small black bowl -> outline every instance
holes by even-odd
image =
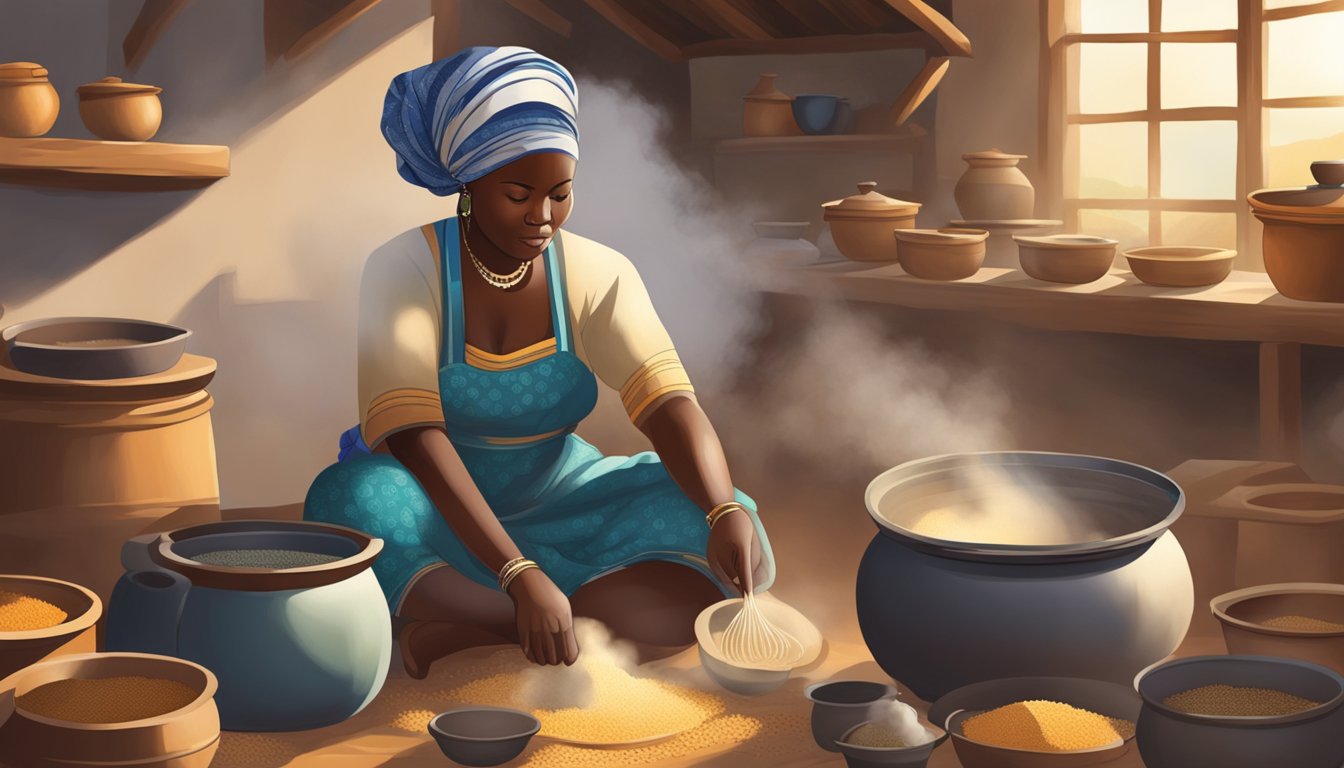
[[[805,694],[812,703],[811,727],[815,742],[823,749],[833,752],[840,751],[837,742],[849,731],[870,718],[868,708],[880,700],[897,697],[897,689],[889,684],[854,680],[840,680],[817,683],[805,688]]]
[[[534,716],[525,712],[505,708],[480,706],[458,708],[440,713],[429,722],[428,729],[447,758],[459,764],[469,766],[493,766],[505,763],[520,755],[533,736],[540,730],[541,724]]]
[[[1159,664],[1140,674],[1135,685],[1144,702],[1136,729],[1139,751],[1147,768],[1259,768],[1266,765],[1299,768],[1340,768],[1344,761],[1344,677],[1326,667],[1294,659],[1246,655],[1192,657]],[[1213,684],[1272,689],[1320,702],[1318,706],[1292,715],[1259,717],[1226,717],[1189,714],[1168,707],[1162,702],[1171,695]]]

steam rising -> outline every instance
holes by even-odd
[[[579,618],[574,624],[576,638],[580,651],[577,661],[572,666],[532,666],[523,673],[521,699],[529,709],[546,710],[557,710],[569,708],[586,708],[592,706],[595,696],[595,678],[599,669],[614,667],[633,675],[637,667],[636,652],[630,644],[615,640],[605,626],[595,620]]]
[[[886,698],[873,703],[868,710],[868,719],[875,726],[891,736],[900,744],[907,746],[915,746],[923,744],[931,740],[932,734],[918,722],[918,715],[914,708],[894,698]]]

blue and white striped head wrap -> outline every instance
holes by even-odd
[[[468,183],[528,154],[552,151],[578,156],[577,95],[574,79],[561,65],[531,50],[520,47],[475,47],[395,77],[387,91],[381,125],[384,136],[396,153],[398,171],[403,178],[442,196],[458,193]]]

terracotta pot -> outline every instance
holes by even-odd
[[[1025,273],[1038,280],[1069,284],[1085,284],[1099,279],[1107,274],[1114,261],[1115,252],[1118,242],[1110,239],[1083,235],[1064,235],[1034,236],[1014,235],[1013,239],[1017,243],[1020,264]]]
[[[987,230],[953,228],[935,229],[898,229],[893,233],[898,244],[897,248],[898,258],[902,268],[911,275],[923,279],[948,281],[962,279],[973,276],[983,265],[988,234]]]
[[[0,632],[0,679],[30,665],[64,651],[68,653],[78,645],[87,645],[87,650],[94,650],[93,627],[102,614],[103,603],[93,592],[79,585],[56,579],[23,575],[0,575],[0,590],[26,595],[55,605],[67,613],[67,619],[60,624],[46,628],[22,631]],[[88,644],[82,644],[75,642],[88,633]]]
[[[775,266],[799,266],[814,262],[819,258],[820,253],[818,248],[802,236],[810,222],[785,222],[761,221],[752,223],[758,237],[746,246],[744,255],[756,261]]]
[[[1328,583],[1288,583],[1264,585],[1235,591],[1215,597],[1210,603],[1213,614],[1220,621],[1229,654],[1252,654],[1299,659],[1324,665],[1344,674],[1344,585]],[[1304,616],[1339,625],[1339,630],[1304,630],[1268,626],[1263,622],[1283,616]]]
[[[207,768],[219,745],[220,721],[213,698],[219,684],[214,674],[203,666],[181,659],[146,654],[106,653],[69,656],[28,667],[2,682],[0,717],[10,713],[0,732],[0,759],[10,765],[34,768],[72,768],[116,765],[125,768]],[[90,724],[62,721],[30,713],[16,705],[15,699],[45,684],[70,678],[95,679],[122,676],[142,676],[178,681],[192,688],[198,695],[189,705],[156,717],[122,723]]]
[[[1187,246],[1154,246],[1127,250],[1125,254],[1131,270],[1138,279],[1147,284],[1164,287],[1199,287],[1217,284],[1230,275],[1237,252],[1219,248]]]
[[[910,229],[914,227],[917,213],[922,204],[894,199],[876,192],[877,182],[868,181],[858,183],[859,194],[823,204],[824,220],[830,223],[832,237],[840,253],[851,260],[875,262],[894,261],[898,258],[892,234],[896,229]]]
[[[1314,187],[1257,191],[1248,196],[1254,215],[1263,222],[1263,252],[1266,271],[1278,291],[1286,297],[1308,301],[1344,302],[1344,186],[1319,185]],[[1312,170],[1326,178],[1331,169],[1323,166]]]
[[[158,95],[163,89],[153,86],[125,83],[118,77],[107,77],[97,82],[80,86],[77,90],[80,97],[80,114],[87,128],[101,138],[114,141],[147,141],[157,133],[162,119],[162,108]]]
[[[777,74],[761,74],[757,84],[744,98],[743,127],[745,137],[770,137],[802,135],[794,117],[792,105],[793,98],[777,89],[774,84]]]
[[[28,138],[42,136],[50,130],[57,118],[59,111],[59,97],[48,78],[48,70],[32,62],[14,62],[0,65],[0,136],[16,138]]]
[[[970,165],[955,185],[954,198],[964,219],[1028,219],[1033,215],[1035,198],[1034,187],[1017,165],[1028,156],[1003,153],[996,149],[987,151],[963,154],[963,159]]]

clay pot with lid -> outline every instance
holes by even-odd
[[[371,568],[383,545],[382,540],[345,527],[309,521],[234,520],[133,537],[121,550],[126,573],[114,588],[108,607],[105,643],[108,650],[163,654],[195,661],[219,676],[220,687],[216,700],[224,729],[259,731],[305,730],[339,723],[363,709],[381,689],[390,665],[392,637],[387,601]],[[325,556],[317,563],[274,567],[220,565],[197,559],[223,552],[271,551]]]
[[[793,115],[793,97],[777,89],[774,83],[778,75],[771,73],[762,73],[754,88],[744,96],[743,127],[745,137],[773,137],[802,135]]]
[[[48,78],[48,70],[38,64],[30,62],[12,62],[0,65],[0,136],[15,138],[29,138],[41,136],[48,132],[56,121],[59,111],[59,97]]]
[[[876,191],[877,182],[865,181],[858,184],[859,193],[845,198],[824,203],[824,220],[830,224],[832,237],[840,253],[851,260],[873,262],[894,261],[898,259],[893,233],[896,229],[914,229],[917,213],[922,204],[890,198]]]
[[[163,90],[156,86],[128,83],[117,77],[106,77],[99,81],[81,86],[77,89],[80,99],[80,114],[87,128],[98,137],[113,141],[147,141],[157,133],[162,119],[162,107],[158,95]]]
[[[1032,184],[1017,165],[1026,155],[1009,154],[996,149],[961,155],[970,166],[959,179],[954,189],[954,197],[962,217],[967,220],[1011,220],[1031,218],[1034,212],[1035,192]]]
[[[1309,187],[1261,190],[1247,196],[1253,213],[1264,225],[1262,242],[1265,268],[1276,289],[1286,297],[1307,301],[1344,302],[1344,184],[1322,184]],[[1334,179],[1323,171],[1333,170],[1322,163],[1312,169],[1319,178]]]

